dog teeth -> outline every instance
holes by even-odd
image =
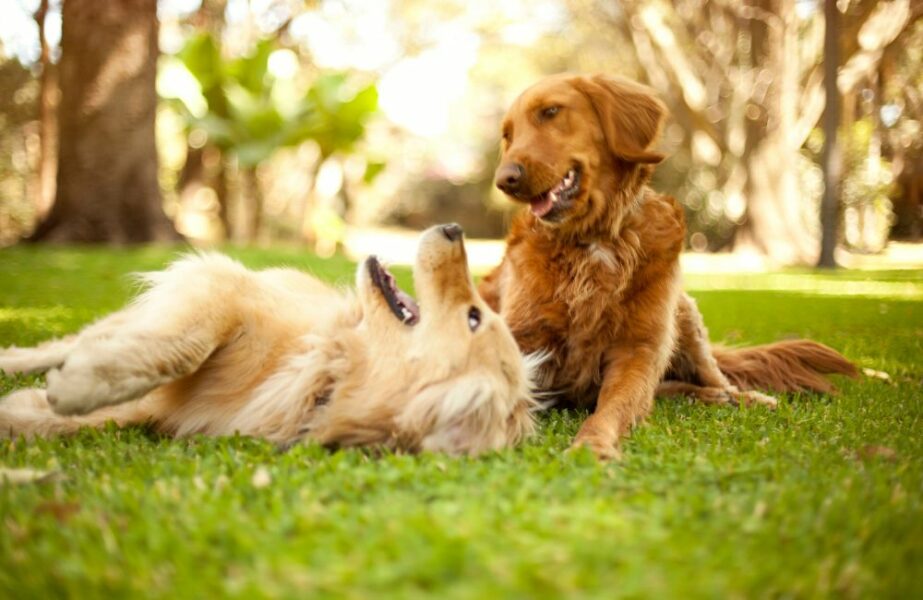
[[[556,203],[564,197],[570,198],[573,194],[574,190],[571,188],[575,182],[576,176],[575,170],[571,169],[561,181],[553,188],[547,192],[547,198],[551,200],[552,203]]]
[[[401,311],[403,316],[403,322],[407,322],[411,320],[413,318],[413,314],[406,307],[402,307]]]

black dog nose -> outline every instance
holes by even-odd
[[[463,230],[461,226],[456,223],[451,223],[441,227],[443,233],[447,239],[453,242],[457,241],[461,239],[463,234]]]
[[[500,166],[497,170],[495,176],[495,183],[498,188],[504,192],[511,195],[518,192],[524,175],[524,170],[523,166],[517,163],[508,163]]]

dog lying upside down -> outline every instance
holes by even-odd
[[[682,291],[679,258],[684,242],[685,226],[682,207],[672,197],[655,192],[646,185],[662,155],[652,150],[667,110],[648,88],[618,77],[561,75],[542,80],[518,96],[503,119],[502,159],[496,173],[496,185],[512,199],[529,205],[512,223],[502,264],[481,282],[480,293],[506,319],[523,352],[547,352],[550,358],[541,366],[540,387],[578,405],[596,407],[577,434],[575,445],[586,445],[601,458],[616,456],[620,439],[651,410],[655,394],[692,396],[707,403],[753,403],[775,406],[777,400],[758,391],[831,391],[825,373],[856,374],[855,367],[835,350],[805,339],[736,350],[712,349],[696,303]]]
[[[304,273],[286,268],[254,272],[223,256],[211,254],[184,258],[163,271],[142,276],[149,289],[127,307],[72,336],[33,347],[0,350],[0,369],[8,373],[47,371],[47,389],[21,389],[0,401],[0,436],[66,434],[85,426],[98,427],[111,420],[120,425],[149,422],[157,431],[176,436],[245,434],[288,445],[305,437],[329,446],[378,445],[406,451],[430,450],[471,455],[512,445],[533,431],[530,360],[522,357],[508,328],[477,294],[469,274],[461,227],[450,225],[430,229],[422,235],[414,271],[419,304],[397,287],[392,276],[373,256],[358,267],[356,293],[340,293]]]

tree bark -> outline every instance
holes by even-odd
[[[230,187],[229,180],[231,175],[230,171],[231,167],[227,155],[219,148],[213,146],[213,151],[218,152],[218,166],[215,178],[214,189],[216,193],[219,209],[218,215],[224,231],[224,239],[228,240],[232,239],[233,229],[230,217],[229,205],[230,199]]]
[[[54,200],[57,153],[56,109],[58,87],[55,68],[50,56],[50,50],[46,37],[46,19],[49,8],[48,0],[41,0],[39,7],[34,16],[35,21],[38,27],[40,43],[39,113],[39,156],[38,160],[36,194],[34,199],[37,220],[46,219]]]
[[[749,20],[753,69],[764,69],[768,75],[757,78],[757,85],[766,86],[763,91],[756,90],[747,108],[745,149],[741,158],[747,174],[745,189],[747,215],[735,235],[734,250],[754,250],[781,264],[808,263],[817,258],[814,236],[806,225],[803,213],[802,198],[798,188],[796,155],[799,148],[793,144],[797,97],[797,69],[790,62],[796,53],[791,46],[797,41],[794,14],[794,0],[754,0],[749,4],[765,16]]]
[[[63,4],[62,54],[60,62],[59,147],[56,198],[48,218],[41,223],[32,237],[34,241],[127,243],[178,239],[178,235],[163,211],[157,176],[158,166],[154,131],[156,104],[155,80],[158,51],[156,0],[66,0]]]
[[[243,214],[243,229],[242,236],[244,242],[253,243],[259,235],[262,227],[263,198],[256,166],[250,166],[241,170],[243,191],[241,195]]]
[[[823,123],[824,135],[824,143],[822,155],[822,165],[824,184],[824,191],[821,206],[821,236],[820,255],[817,266],[823,268],[836,268],[837,264],[834,255],[836,245],[839,219],[839,197],[841,166],[841,159],[837,139],[837,130],[840,120],[840,94],[837,84],[839,57],[839,12],[836,5],[836,0],[825,0],[824,77],[826,104]]]

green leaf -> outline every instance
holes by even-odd
[[[256,96],[241,86],[229,85],[227,89],[227,96],[231,110],[231,115],[238,127],[244,134],[246,139],[264,140],[280,136],[284,127],[285,119],[274,105],[267,99]]]
[[[249,141],[240,144],[234,147],[233,151],[237,156],[242,167],[252,167],[268,159],[279,147],[279,139],[275,138]]]
[[[203,129],[208,136],[209,142],[221,148],[226,149],[230,148],[237,142],[240,137],[236,131],[234,123],[213,113],[208,113],[204,117],[197,119],[193,119],[190,123],[191,126]]]
[[[268,39],[258,42],[253,53],[232,61],[228,63],[226,70],[227,75],[240,85],[255,95],[268,95],[271,88],[271,79],[268,69],[268,62],[270,54],[275,50],[275,44]]]
[[[384,169],[386,167],[387,163],[383,161],[371,161],[367,162],[365,171],[363,175],[363,182],[367,184],[371,184]]]
[[[222,59],[219,47],[210,33],[204,32],[191,37],[180,52],[178,56],[185,66],[199,82],[204,91],[221,84],[223,77]]]

